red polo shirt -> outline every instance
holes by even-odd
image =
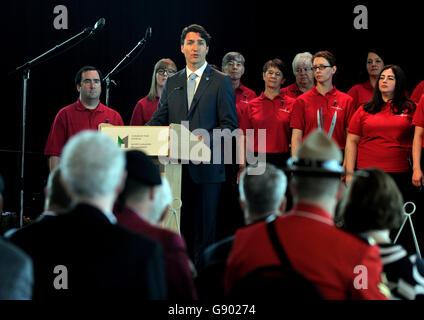
[[[257,94],[252,90],[248,88],[241,83],[240,83],[239,87],[234,90],[236,98],[236,104],[238,104],[241,102],[247,103],[248,102],[253,99],[257,97]]]
[[[420,99],[415,112],[412,123],[413,125],[418,126],[424,128],[424,94],[423,94]],[[423,149],[424,147],[424,138],[423,140]]]
[[[424,80],[420,82],[414,90],[410,98],[410,99],[416,103],[419,103],[420,99],[424,93]]]
[[[63,147],[70,137],[83,130],[91,129],[92,130],[98,130],[98,125],[102,123],[108,123],[119,126],[124,125],[121,117],[118,112],[100,103],[96,109],[87,109],[79,99],[74,103],[61,109],[56,116],[50,131],[44,152],[45,155],[54,156],[60,156]]]
[[[289,151],[289,145],[291,137],[291,133],[289,125],[294,99],[289,97],[284,97],[281,93],[271,100],[262,93],[260,96],[250,101],[247,108],[244,121],[241,122],[243,127],[240,128],[246,133],[245,129],[254,129],[254,140],[247,141],[248,148],[256,152],[265,153],[280,153]],[[259,138],[257,129],[266,129],[266,142]]]
[[[244,115],[247,111],[247,106],[249,101],[257,97],[256,93],[252,90],[246,87],[240,83],[239,87],[234,90],[236,98],[236,107],[238,120],[239,124],[239,128],[245,127],[246,125],[242,123],[244,120]]]
[[[313,131],[318,127],[317,118],[317,110],[323,110],[323,129],[327,132],[329,131],[334,114],[337,110],[337,115],[336,124],[333,133],[332,138],[338,145],[340,149],[345,150],[346,135],[345,131],[354,112],[353,100],[350,96],[338,90],[334,87],[324,96],[319,93],[314,86],[314,88],[299,96],[294,103],[291,117],[290,126],[292,128],[298,129],[303,131],[303,140]]]
[[[131,126],[141,126],[145,125],[148,121],[150,121],[153,115],[157,109],[159,101],[159,97],[158,97],[153,101],[148,100],[146,96],[138,101],[133,111],[132,117],[130,123]]]
[[[350,95],[353,99],[353,103],[355,110],[359,108],[359,106],[360,106],[370,101],[373,95],[374,88],[372,86],[369,80],[361,84],[358,84],[354,86],[348,91],[348,95]]]
[[[420,99],[418,104],[414,115],[412,124],[416,126],[419,126],[424,128],[424,94],[423,94]]]
[[[396,116],[391,110],[389,102],[383,106],[381,111],[375,114],[371,114],[365,111],[362,106],[358,109],[352,118],[349,125],[348,132],[360,136],[360,140],[357,153],[357,168],[360,169],[370,167],[375,167],[387,172],[407,172],[409,168],[408,160],[410,156],[414,130],[412,123],[412,114],[404,113]]]
[[[299,90],[298,86],[296,82],[294,82],[294,83],[288,86],[283,88],[280,90],[283,95],[284,96],[288,96],[294,99],[303,94],[303,92]]]

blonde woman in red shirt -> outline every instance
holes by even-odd
[[[177,68],[174,62],[170,59],[161,59],[156,63],[154,68],[150,90],[147,96],[138,101],[133,111],[132,117],[129,125],[137,126],[141,126],[147,123],[152,117],[158,106],[159,100],[164,84],[168,77],[173,75],[177,72]]]

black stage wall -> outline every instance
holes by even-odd
[[[410,92],[423,78],[422,45],[423,33],[421,8],[418,1],[341,1],[334,3],[319,1],[229,1],[213,0],[208,1],[98,0],[85,1],[77,0],[34,1],[22,0],[3,3],[2,29],[6,37],[3,41],[1,67],[6,73],[0,116],[0,172],[6,180],[5,211],[19,211],[19,179],[20,173],[22,72],[7,74],[19,66],[94,24],[101,17],[105,18],[107,24],[99,33],[63,54],[32,68],[29,82],[27,111],[25,185],[25,214],[31,217],[40,212],[43,199],[43,189],[48,172],[47,163],[43,151],[51,124],[59,109],[75,101],[78,96],[73,82],[76,71],[83,65],[93,65],[98,67],[106,74],[142,39],[148,26],[152,27],[153,35],[144,50],[130,66],[114,77],[118,86],[111,89],[111,106],[121,113],[125,123],[129,123],[133,108],[138,100],[146,95],[149,90],[153,66],[158,59],[168,57],[175,61],[179,69],[184,68],[184,58],[180,51],[179,39],[182,27],[194,23],[202,24],[213,37],[207,61],[220,67],[223,55],[229,51],[239,51],[246,57],[246,71],[242,82],[259,94],[263,88],[261,69],[266,60],[276,57],[283,59],[291,69],[291,61],[296,53],[306,51],[330,50],[337,56],[339,71],[336,84],[339,89],[345,92],[358,81],[359,72],[365,69],[366,49],[372,47],[384,48],[387,54],[385,62],[399,64],[408,75],[408,88]],[[356,30],[353,22],[356,16],[353,9],[358,5],[365,5],[368,10],[368,30]],[[54,8],[59,5],[65,6],[68,14],[68,29],[57,30],[54,26]],[[294,80],[290,71],[287,85]]]

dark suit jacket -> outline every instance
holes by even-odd
[[[186,67],[168,79],[162,92],[158,108],[152,118],[147,124],[151,126],[164,126],[174,123],[181,124],[182,121],[189,121],[189,130],[192,131],[199,128],[207,130],[211,134],[210,143],[213,158],[213,150],[212,129],[228,129],[232,131],[238,127],[237,113],[235,103],[235,96],[232,87],[230,77],[214,69],[207,65],[202,76],[191,105],[190,110],[188,110],[187,94],[187,80]],[[198,164],[200,165],[189,164],[189,171],[191,179],[197,183],[215,183],[225,181],[225,167],[222,160],[220,164]]]
[[[34,299],[41,298],[71,297],[82,298],[120,298],[127,297],[139,299],[166,299],[163,256],[161,246],[156,242],[129,230],[119,225],[112,224],[104,214],[95,207],[85,204],[79,204],[69,213],[59,216],[41,220],[25,227],[11,235],[11,240],[32,257],[34,265]],[[66,273],[62,270],[54,272],[55,267],[61,265],[66,267],[68,289],[57,290],[54,285],[55,279],[60,280]]]
[[[190,269],[189,260],[186,246],[182,237],[176,233],[166,229],[155,226],[146,221],[130,208],[124,207],[120,209],[118,207],[114,210],[118,223],[130,229],[152,238],[161,244],[164,252],[168,298],[172,300],[174,299],[181,300],[196,300],[197,296],[192,273]]]

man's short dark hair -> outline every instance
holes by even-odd
[[[102,74],[100,70],[92,66],[84,66],[78,71],[75,77],[75,84],[76,86],[81,85],[82,75],[84,72],[89,71],[97,71],[102,82],[103,78]]]
[[[201,26],[196,24],[192,24],[192,25],[185,27],[182,31],[180,40],[180,44],[183,45],[184,45],[184,41],[188,33],[191,32],[199,33],[202,39],[203,38],[205,41],[208,48],[211,40],[211,37],[205,29]]]

